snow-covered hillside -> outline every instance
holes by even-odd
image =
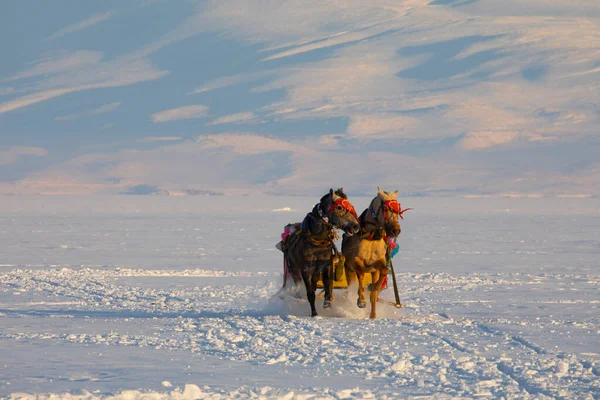
[[[409,397],[600,398],[600,265],[600,213],[597,199],[405,199],[402,203],[415,209],[406,215],[395,264],[405,310],[379,307],[382,317],[374,322],[355,306],[355,293],[337,292],[333,310],[320,310],[320,318],[310,319],[306,300],[274,296],[281,284],[281,254],[273,247],[285,222],[299,220],[317,200],[303,197],[193,197],[179,198],[122,196],[93,198],[45,197],[0,197],[0,355],[0,397],[30,398],[34,395],[67,397],[168,398],[405,398]],[[367,206],[369,198],[355,198],[357,209]],[[390,289],[382,297],[392,299]]]

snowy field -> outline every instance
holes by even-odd
[[[565,398],[600,399],[600,203],[599,199],[417,198],[400,199],[403,207],[414,207],[402,222],[401,251],[394,259],[404,310],[378,305],[380,319],[373,320],[355,306],[356,292],[337,291],[333,309],[312,320],[306,300],[274,297],[281,284],[282,254],[274,248],[284,224],[302,219],[319,197],[179,197],[123,196],[101,197],[20,197],[0,196],[0,397],[31,398],[35,396],[145,398],[403,398],[416,397]],[[351,198],[358,210],[367,207],[370,198]],[[391,300],[394,291],[387,289],[381,296]]]

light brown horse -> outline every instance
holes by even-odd
[[[405,210],[401,210],[400,205],[397,201],[398,191],[392,192],[384,192],[378,186],[378,194],[371,202],[369,208],[364,211],[359,218],[362,233],[353,236],[343,235],[342,252],[345,257],[345,272],[349,284],[358,281],[358,294],[357,307],[366,308],[363,280],[364,274],[370,273],[372,277],[372,283],[370,287],[370,297],[371,307],[370,318],[376,318],[376,303],[383,283],[388,274],[388,262],[391,250],[388,238],[396,238],[401,232],[400,224],[398,219]]]

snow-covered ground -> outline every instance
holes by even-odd
[[[400,199],[403,206],[414,208],[402,223],[401,250],[394,260],[405,310],[379,305],[380,319],[373,321],[355,306],[355,292],[337,291],[333,310],[320,310],[321,318],[310,319],[307,301],[288,296],[283,300],[274,295],[281,285],[281,253],[274,248],[284,223],[299,220],[318,199],[299,197],[8,197],[0,197],[0,397],[60,397],[179,398],[405,398],[409,397],[600,398],[600,203],[599,199],[417,198]],[[365,208],[370,198],[350,198],[358,209]],[[382,297],[394,298],[390,288]]]

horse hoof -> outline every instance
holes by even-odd
[[[360,308],[366,308],[366,302],[358,300],[357,302],[357,306]]]
[[[331,308],[332,304],[331,301],[327,300],[325,300],[323,304],[323,308]]]
[[[315,312],[316,313],[312,313],[311,316],[313,318],[318,316],[319,315]]]

